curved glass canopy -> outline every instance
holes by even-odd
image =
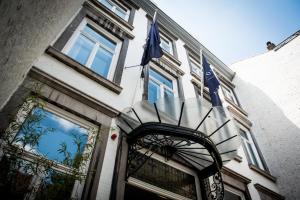
[[[241,142],[239,134],[229,113],[226,108],[218,107],[211,107],[211,105],[196,98],[181,100],[180,98],[171,98],[163,98],[153,103],[146,101],[137,102],[133,107],[127,108],[118,116],[117,124],[122,131],[126,134],[129,146],[128,165],[128,176],[138,170],[139,166],[130,167],[130,163],[132,159],[138,159],[141,165],[146,162],[146,158],[151,156],[154,152],[164,156],[166,160],[171,159],[184,163],[196,170],[200,180],[215,175],[220,176],[219,172],[223,165],[235,157]],[[148,149],[141,157],[141,149]]]

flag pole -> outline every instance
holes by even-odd
[[[200,48],[200,64],[202,68],[202,72],[201,83],[201,89],[200,87],[201,91],[201,95],[200,93],[201,97],[201,103],[203,103],[203,99],[204,85],[204,75],[203,60],[203,51],[201,47]]]

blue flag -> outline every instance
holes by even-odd
[[[211,98],[212,106],[222,106],[222,103],[218,94],[218,91],[220,84],[219,80],[217,78],[213,72],[211,68],[209,63],[207,62],[206,58],[202,55],[204,79],[204,86],[207,87],[208,87],[210,96]]]
[[[160,46],[160,39],[158,26],[156,21],[154,21],[151,25],[149,33],[143,55],[141,63],[142,67],[143,66],[147,65],[152,58],[158,58],[162,57],[163,53],[163,52]]]

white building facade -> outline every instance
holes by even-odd
[[[178,183],[171,188],[151,180],[151,173],[145,174],[150,180],[135,177],[126,179],[127,145],[117,125],[117,117],[126,108],[131,107],[137,102],[144,100],[154,101],[164,97],[172,97],[184,99],[200,97],[202,71],[199,52],[201,48],[205,57],[212,66],[220,79],[227,107],[233,118],[241,136],[242,145],[238,150],[236,157],[222,168],[222,173],[225,190],[225,199],[235,200],[284,199],[280,194],[277,183],[277,179],[268,158],[260,150],[258,144],[265,145],[255,140],[257,118],[252,118],[252,110],[242,103],[246,101],[238,96],[245,94],[245,89],[237,90],[239,82],[234,82],[235,73],[186,31],[152,3],[145,0],[129,0],[125,1],[109,0],[90,0],[84,2],[57,36],[39,58],[34,62],[24,81],[3,108],[1,116],[1,130],[12,130],[14,138],[25,138],[26,133],[21,130],[22,126],[15,130],[12,121],[16,121],[21,124],[27,124],[29,113],[42,113],[46,118],[40,121],[42,129],[51,124],[57,128],[53,134],[42,135],[37,148],[46,155],[46,159],[60,162],[53,170],[62,173],[67,173],[72,169],[74,162],[61,157],[53,147],[60,147],[60,151],[71,157],[76,157],[76,147],[69,133],[79,140],[79,150],[82,144],[91,144],[80,150],[90,156],[81,166],[81,171],[88,174],[83,180],[70,183],[64,194],[75,199],[98,199],[102,200],[117,199],[206,199],[204,184],[198,181],[196,172],[189,167],[172,160],[167,161],[159,155],[155,155],[151,158],[152,174],[160,175],[159,166],[170,171],[170,176],[163,175],[162,178],[170,178],[170,183]],[[164,54],[162,58],[152,60],[149,65],[149,72],[144,79],[140,79],[141,67],[133,67],[140,63],[147,34],[155,8],[158,9],[157,21],[158,20]],[[25,194],[19,198],[40,199],[45,198],[44,193],[35,191],[29,195]],[[24,104],[24,99],[32,94],[38,97],[38,102],[43,102],[42,108],[35,107],[38,103],[30,101]],[[39,191],[41,181],[30,177],[29,186]],[[208,91],[204,89],[205,102],[210,103]],[[68,152],[62,150],[62,143],[68,145]],[[45,190],[49,191],[52,186],[49,182]],[[187,181],[186,185],[178,187],[183,181]],[[27,150],[29,155],[34,152]]]

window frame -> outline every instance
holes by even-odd
[[[112,34],[107,31],[98,25],[94,22],[87,18],[84,18],[74,32],[65,45],[62,50],[62,54],[63,53],[69,56],[68,54],[72,49],[80,35],[82,35],[95,43],[86,63],[87,64],[81,64],[92,71],[98,75],[112,81],[113,80],[117,64],[119,58],[122,45],[123,42]],[[113,53],[112,60],[110,64],[108,72],[107,77],[104,76],[96,72],[92,69],[91,68],[97,52],[100,48],[99,49],[99,45],[102,49],[104,45],[92,38],[88,36],[87,38],[86,33],[82,33],[85,26],[87,26],[88,25],[97,32],[115,43],[116,44],[115,49]],[[106,46],[104,49],[107,50]],[[74,59],[77,63],[78,61]]]
[[[203,67],[200,62],[198,62],[195,58],[194,59],[192,55],[188,54],[189,63],[191,74],[195,75],[201,82],[203,78]],[[200,73],[200,74],[193,69],[194,68],[193,65],[195,66]]]
[[[122,5],[119,4],[121,3],[116,3],[110,0],[96,0],[108,9],[110,10],[119,17],[127,22],[128,22],[130,14],[130,9]],[[126,11],[125,14],[125,18],[124,18],[117,14],[116,10],[121,8],[124,12],[124,10]],[[109,8],[103,3],[102,2],[102,1],[106,1],[113,6],[111,7],[113,8]]]
[[[16,123],[24,123],[28,116],[33,110],[35,108],[40,106],[37,104],[41,103],[44,104],[43,107],[39,107],[57,116],[76,124],[88,130],[93,127],[94,131],[94,135],[98,133],[99,127],[79,117],[56,106],[52,104],[46,102],[45,105],[43,100],[37,98],[37,102],[32,102],[30,101],[24,102],[20,109],[18,111],[16,117]],[[46,157],[43,158],[47,160],[54,162],[54,166],[51,167],[54,171],[65,174],[70,174],[72,167],[65,165],[54,160],[49,159]],[[71,199],[76,197],[81,196],[84,188],[85,180],[80,182],[79,180],[75,180],[71,194]],[[35,198],[36,194],[35,189],[40,187],[40,184],[44,177],[33,176],[33,177],[30,183],[33,189],[33,193],[30,195],[30,199]],[[36,158],[42,158],[42,156],[29,151],[25,150],[23,155],[20,159],[31,162]],[[12,128],[15,124],[11,123],[6,130],[11,133],[9,141],[13,142],[18,133],[20,129],[16,129]],[[81,163],[79,169],[80,169],[80,173],[85,174],[88,172],[89,165],[91,160],[85,163]],[[96,141],[91,139],[92,135],[87,134],[88,136],[86,144],[91,144],[94,146]],[[93,148],[87,150],[86,147],[82,153],[92,153]],[[14,147],[19,147],[18,144],[13,143]]]
[[[163,50],[164,51],[168,53],[173,56],[174,56],[174,48],[173,43],[174,41],[168,37],[164,35],[164,34],[160,32],[160,35],[159,33],[161,41],[160,46]],[[166,50],[162,47],[162,43],[164,42],[164,43],[168,42],[169,44],[170,45],[166,44],[170,47],[170,52]]]
[[[221,89],[224,95],[224,97],[225,97],[231,102],[238,106],[239,106],[237,99],[234,92],[232,88],[229,87],[224,84],[221,84]]]
[[[243,191],[238,190],[226,184],[224,184],[224,190],[225,190],[231,193],[240,197],[241,199],[242,200],[246,200],[246,196]]]
[[[266,166],[265,166],[259,153],[256,145],[252,137],[252,133],[246,128],[240,125],[238,128],[243,131],[246,135],[247,138],[245,138],[240,134],[241,135],[241,139],[244,152],[247,158],[248,163],[253,165],[259,168],[260,169],[265,171],[266,170]],[[257,164],[255,164],[254,157],[253,159],[252,155],[254,156],[257,162]],[[249,146],[248,146],[249,144],[252,150],[253,154],[252,154],[250,149],[249,151]]]
[[[153,81],[157,84],[159,84],[160,91],[160,95],[158,99],[155,100],[157,100],[164,97],[164,93],[165,87],[168,91],[172,91],[174,98],[178,97],[178,79],[166,72],[158,67],[154,66],[150,66],[149,69],[149,78],[147,87],[149,88],[149,85],[151,80]],[[172,83],[173,89],[171,89],[167,86],[158,80],[150,76],[150,71],[152,70],[169,80],[173,82]],[[148,91],[148,101],[149,99],[149,89]]]
[[[141,152],[139,153],[145,154],[146,152],[150,153],[152,152],[153,153],[151,157],[153,159],[170,166],[187,174],[192,175],[195,179],[195,184],[197,199],[202,199],[201,195],[201,191],[199,190],[200,186],[200,183],[196,172],[193,170],[175,161],[171,160],[166,161],[164,157],[160,155],[148,150],[144,148],[137,151]],[[176,199],[181,200],[179,199],[191,200],[188,198],[186,198],[180,195],[167,190],[163,189],[140,180],[132,177],[128,177],[128,183],[135,186],[139,187],[142,189],[148,190],[156,194],[168,197],[174,199]]]

